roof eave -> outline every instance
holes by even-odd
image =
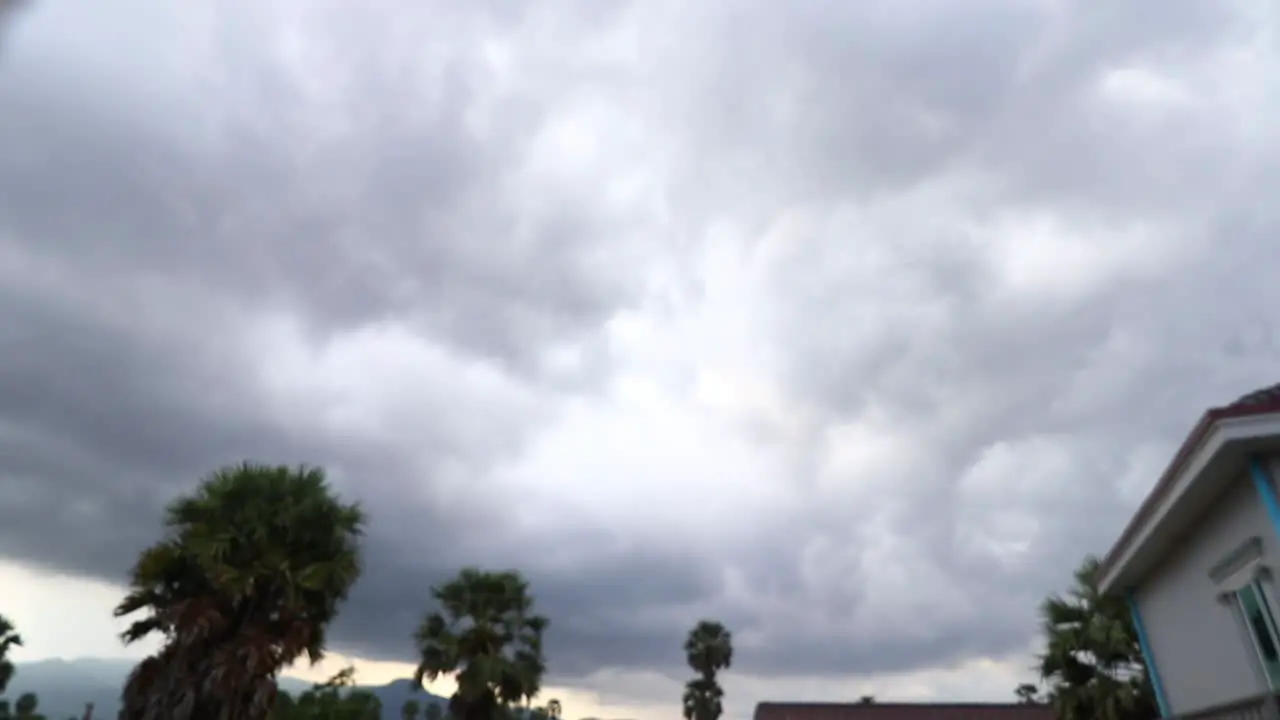
[[[1208,442],[1224,423],[1237,420],[1256,419],[1263,420],[1265,416],[1280,415],[1280,400],[1262,404],[1216,408],[1205,413],[1185,439],[1169,465],[1143,501],[1101,563],[1099,575],[1099,590],[1105,594],[1130,589],[1117,586],[1124,575],[1126,553],[1152,522],[1158,520],[1157,510],[1173,490],[1176,482],[1194,461],[1207,464],[1214,458],[1201,456],[1207,451],[1217,454],[1227,446],[1217,447]],[[1131,552],[1126,560],[1132,561],[1134,556]],[[1248,439],[1247,433],[1236,439]],[[1273,427],[1264,432],[1274,433]]]

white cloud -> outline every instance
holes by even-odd
[[[14,651],[13,660],[21,662],[52,658],[143,657],[159,647],[153,639],[124,648],[118,635],[128,627],[130,619],[115,619],[111,612],[124,596],[123,589],[110,584],[27,567],[9,562],[0,562],[0,587],[6,588],[3,613],[16,627],[24,642],[23,647]]]

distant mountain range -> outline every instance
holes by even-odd
[[[5,694],[11,701],[26,691],[36,693],[40,701],[40,712],[50,720],[62,720],[81,717],[85,704],[91,702],[95,704],[94,718],[104,720],[112,720],[117,716],[121,689],[134,666],[134,661],[109,659],[85,659],[67,660],[56,659],[16,664],[16,673]],[[402,679],[380,687],[360,687],[377,695],[382,703],[384,718],[398,718],[400,708],[407,699],[414,698],[424,705],[430,702],[448,704],[446,699],[420,690],[414,691],[412,680]],[[295,694],[313,686],[305,681],[284,677],[278,682],[281,688]]]

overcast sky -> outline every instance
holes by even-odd
[[[733,630],[737,652],[728,683],[730,717],[744,718],[758,700],[879,698],[1004,699],[1028,676],[1037,601],[1064,584],[1084,553],[1104,551],[1201,411],[1278,378],[1280,83],[1274,3],[1204,0],[1122,3],[1015,0],[397,2],[40,0],[9,18],[0,46],[0,583],[29,645],[20,657],[123,656],[109,612],[136,551],[157,537],[160,507],[218,465],[243,459],[324,465],[342,493],[371,510],[366,571],[333,636],[333,647],[376,675],[400,672],[430,587],[464,564],[524,570],[553,625],[548,641],[550,681],[571,715],[674,717],[684,676],[681,637],[699,617],[720,618]]]

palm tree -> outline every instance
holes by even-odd
[[[1015,694],[1020,704],[1037,704],[1040,702],[1038,692],[1038,688],[1033,683],[1021,683],[1015,689]]]
[[[560,700],[553,698],[548,701],[546,708],[548,716],[553,720],[559,720],[562,716],[562,706]]]
[[[355,689],[350,691],[341,699],[340,703],[343,708],[342,717],[354,720],[379,720],[382,716],[382,709],[381,700],[372,692],[360,689]]]
[[[685,690],[682,700],[683,716],[687,720],[716,720],[723,712],[723,690],[715,680],[705,677],[698,677],[686,683]]]
[[[467,567],[454,579],[431,590],[438,609],[427,614],[414,637],[420,659],[414,681],[421,688],[424,679],[433,681],[443,675],[455,675],[457,690],[449,701],[450,715],[456,720],[499,720],[514,706],[538,694],[545,669],[541,640],[550,621],[533,613],[533,602],[527,582],[517,571],[487,572]]]
[[[38,714],[38,696],[30,692],[21,694],[14,703],[14,716],[15,720],[43,720],[43,716]]]
[[[715,675],[719,670],[731,668],[732,659],[732,634],[719,622],[704,620],[698,623],[689,634],[684,645],[687,661],[690,667],[701,675]]]
[[[1158,714],[1131,615],[1124,600],[1100,595],[1097,583],[1101,562],[1096,556],[1087,556],[1074,574],[1074,583],[1067,596],[1052,595],[1041,606],[1042,627],[1046,638],[1046,649],[1039,659],[1039,674],[1048,691],[1047,698],[1061,720],[1141,720]]]
[[[339,688],[350,688],[355,686],[355,669],[353,665],[348,665],[338,671],[324,682],[314,686],[316,690]]]
[[[358,688],[355,683],[354,668],[348,667],[341,670],[324,682],[315,684],[308,690],[302,693],[288,706],[287,715],[279,704],[273,717],[283,720],[379,720],[382,716],[382,701],[372,692]],[[288,695],[282,691],[279,697]]]
[[[322,469],[244,464],[220,469],[204,480],[194,493],[171,502],[166,511],[166,537],[142,553],[132,572],[130,592],[115,610],[117,617],[146,613],[122,634],[127,644],[159,631],[166,645],[135,668],[122,693],[121,720],[205,720],[229,716],[249,720],[265,719],[274,703],[279,670],[305,655],[314,663],[324,658],[325,631],[360,573],[359,546],[366,517],[358,505],[341,503],[331,492]]]
[[[418,700],[414,699],[407,699],[402,705],[400,713],[402,720],[418,720],[421,710],[421,706]]]
[[[14,626],[6,617],[0,614],[0,694],[4,693],[15,672],[15,668],[9,657],[10,651],[17,647],[21,647],[23,643]]]
[[[717,682],[718,671],[732,667],[732,634],[719,622],[702,620],[691,630],[685,642],[684,647],[688,664],[699,675],[686,684],[683,700],[683,715],[688,720],[717,720],[723,712],[723,691]]]

